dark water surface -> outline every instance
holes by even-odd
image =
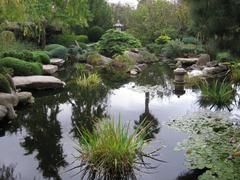
[[[133,128],[139,125],[146,114],[150,117],[152,122],[154,131],[149,136],[152,140],[149,146],[146,150],[152,150],[163,145],[158,158],[167,162],[161,163],[158,168],[151,171],[151,174],[136,172],[138,179],[147,180],[169,180],[196,179],[198,171],[193,172],[188,170],[184,165],[184,152],[175,152],[174,148],[178,142],[182,140],[188,136],[168,127],[164,124],[172,117],[183,115],[189,112],[197,111],[200,108],[197,102],[199,95],[198,91],[190,89],[185,89],[186,93],[180,96],[181,92],[176,95],[172,81],[172,70],[164,66],[156,65],[145,71],[138,77],[120,81],[120,76],[116,78],[111,75],[102,75],[105,83],[105,88],[100,89],[95,92],[83,92],[75,87],[68,86],[63,91],[34,93],[37,102],[32,106],[18,109],[18,119],[9,125],[0,125],[0,173],[3,166],[14,169],[13,175],[16,179],[29,180],[56,179],[71,180],[77,180],[81,179],[81,174],[73,176],[79,170],[67,171],[77,165],[72,163],[78,154],[74,148],[77,134],[76,125],[83,126],[90,128],[94,125],[93,119],[100,117],[110,116],[116,119],[120,116],[127,124],[129,121]],[[69,69],[65,72],[60,73],[60,78],[67,82],[69,78],[71,70]],[[238,113],[237,107],[233,112]],[[156,165],[155,161],[152,165]]]

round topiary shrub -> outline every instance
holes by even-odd
[[[100,41],[99,40],[103,34],[104,32],[103,28],[102,28],[98,26],[94,26],[90,28],[88,34],[89,41],[94,42]]]
[[[0,41],[7,43],[11,43],[16,41],[15,34],[13,32],[9,31],[4,31],[0,33]]]
[[[11,86],[7,78],[8,77],[6,77],[2,74],[0,72],[0,92],[9,93],[11,93]]]
[[[54,49],[50,51],[49,50],[49,54],[51,58],[55,58],[66,59],[68,55],[68,49],[64,47],[59,47]]]
[[[50,44],[45,46],[45,51],[51,51],[52,50],[60,47],[65,48],[63,45],[57,44]]]
[[[28,61],[34,61],[33,58],[33,53],[32,55],[31,51],[26,50],[24,51],[12,51],[4,52],[1,56],[2,58],[7,57],[12,57],[23,60]]]
[[[141,46],[141,44],[139,40],[132,36],[132,35],[125,32],[120,31],[112,29],[110,29],[102,36],[99,42],[99,47],[100,53],[103,53],[104,55],[112,57],[113,55],[118,54],[123,54],[124,51],[130,48],[140,48]]]
[[[50,58],[46,52],[42,51],[34,51],[33,53],[32,51],[34,62],[38,62],[44,64],[50,64]]]
[[[54,43],[62,45],[68,47],[75,44],[75,41],[85,43],[89,42],[88,41],[88,37],[86,35],[82,35],[66,34],[61,34],[57,35],[54,35],[51,40],[52,43]]]
[[[22,76],[35,75],[41,75],[43,73],[43,69],[41,64],[36,62],[27,62],[16,58],[10,57],[6,57],[1,59],[0,60],[0,66],[13,69],[13,73],[16,77],[16,75]]]
[[[168,43],[171,39],[169,36],[165,35],[160,35],[155,41],[156,43],[161,45],[164,44]]]

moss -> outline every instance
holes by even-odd
[[[0,66],[13,69],[14,72],[13,73],[14,75],[18,75],[22,76],[27,75],[25,76],[32,75],[41,75],[43,72],[42,65],[40,63],[32,62],[27,62],[16,58],[10,57],[7,57],[0,59]]]

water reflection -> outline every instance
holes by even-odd
[[[0,168],[0,180],[17,180],[19,178],[20,180],[20,175],[16,176],[18,175],[15,175],[14,170],[15,172],[15,165],[8,165],[10,166],[1,165]]]
[[[59,168],[64,167],[67,165],[64,154],[62,145],[60,141],[62,137],[61,126],[58,120],[57,121],[57,116],[60,112],[59,104],[59,95],[55,95],[53,96],[49,96],[40,98],[36,100],[36,104],[29,108],[27,113],[23,114],[19,117],[22,121],[22,125],[26,128],[27,134],[23,139],[23,140],[20,144],[26,151],[25,155],[36,154],[35,158],[37,159],[39,164],[38,167],[39,170],[42,171],[43,177],[57,179],[61,179],[59,173]]]

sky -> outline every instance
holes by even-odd
[[[137,0],[108,0],[108,2],[113,3],[119,3],[119,2],[123,4],[127,4],[126,3],[134,7],[138,6],[137,5]]]

